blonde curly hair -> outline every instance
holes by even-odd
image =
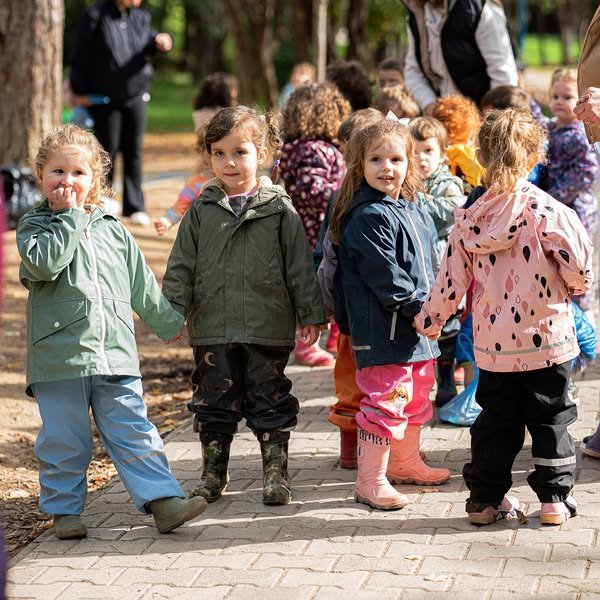
[[[533,117],[528,109],[510,109],[492,110],[487,113],[478,135],[479,151],[486,170],[482,178],[482,183],[488,187],[496,183],[508,191],[513,189],[518,179],[526,176],[533,166],[532,161],[538,162],[543,155],[543,147],[545,139],[545,134],[542,128]]]
[[[48,132],[42,140],[36,155],[31,162],[39,184],[41,184],[42,172],[54,153],[61,148],[68,146],[76,147],[80,152],[87,152],[89,156],[89,163],[92,173],[92,183],[85,204],[103,204],[102,196],[111,197],[115,194],[108,184],[108,177],[111,167],[111,156],[106,152],[97,139],[90,131],[84,130],[73,124],[67,124],[55,128]]]
[[[313,83],[296,88],[289,98],[283,113],[283,137],[286,142],[301,138],[310,139],[323,139],[330,142],[335,139],[340,125],[349,115],[351,111],[350,105],[336,86],[330,83]]]

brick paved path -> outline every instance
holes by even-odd
[[[10,597],[71,600],[91,598],[156,599],[171,598],[200,600],[225,599],[329,600],[343,594],[344,600],[418,598],[490,599],[523,597],[531,593],[540,598],[600,598],[600,461],[580,457],[576,491],[581,514],[558,528],[542,528],[535,515],[539,508],[524,479],[530,466],[529,443],[516,461],[514,491],[531,515],[528,526],[509,522],[478,529],[464,519],[465,488],[459,472],[468,456],[469,430],[438,424],[424,430],[424,448],[431,464],[448,466],[454,474],[448,484],[428,491],[420,486],[403,486],[413,504],[397,512],[376,511],[352,501],[354,472],[338,468],[338,432],[325,420],[332,397],[332,370],[289,367],[302,407],[299,426],[292,436],[290,465],[295,501],[286,507],[267,507],[262,504],[260,455],[257,442],[246,428],[236,437],[232,451],[231,482],[228,493],[192,523],[168,535],[159,535],[149,517],[138,514],[118,480],[90,502],[83,518],[90,528],[88,539],[77,541],[58,541],[50,529],[16,557],[10,572]],[[189,426],[170,435],[166,446],[173,470],[189,492],[200,472],[200,446]],[[578,440],[595,425],[600,385],[600,370],[596,367],[579,386],[581,395],[580,419],[571,432]]]

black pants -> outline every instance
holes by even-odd
[[[566,396],[571,367],[569,362],[537,370],[503,373],[480,370],[477,392],[477,401],[483,409],[471,429],[471,462],[464,466],[463,477],[471,492],[470,501],[477,504],[499,504],[512,485],[511,469],[515,458],[523,446],[526,427],[532,438],[532,453],[535,470],[528,476],[528,483],[536,493],[541,502],[558,502],[564,500],[573,486],[576,463],[574,442],[566,428],[577,419],[577,408]]]
[[[107,105],[93,106],[89,109],[95,122],[94,133],[104,148],[111,156],[113,165],[118,152],[121,152],[123,163],[123,216],[128,216],[139,211],[145,211],[145,204],[142,189],[142,155],[143,137],[146,125],[146,109],[147,103],[140,97],[125,105]],[[113,168],[109,177],[111,184],[113,177]]]
[[[297,424],[298,400],[290,393],[292,382],[283,374],[293,348],[250,344],[231,343],[215,345],[194,346],[193,351],[196,365],[192,374],[193,396],[188,408],[195,413],[195,423],[200,433],[202,443],[209,443],[214,439],[230,439],[237,430],[237,423],[245,418],[249,427],[260,441],[285,441],[289,439],[289,431]]]

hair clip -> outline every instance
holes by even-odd
[[[408,126],[410,122],[410,118],[404,118],[400,119],[392,112],[394,111],[389,110],[385,118],[387,120],[398,122],[400,124],[406,126]]]
[[[280,164],[280,159],[274,159],[273,164],[273,169],[277,168]]]

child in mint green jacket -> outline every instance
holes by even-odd
[[[117,219],[98,206],[111,160],[93,135],[71,124],[51,130],[42,142],[33,164],[45,200],[21,219],[17,231],[17,242],[21,259],[20,280],[29,291],[27,310],[28,336],[27,393],[35,397],[43,422],[34,447],[40,466],[40,509],[54,516],[55,534],[61,539],[83,538],[87,531],[80,518],[85,504],[87,489],[86,472],[92,457],[92,433],[88,414],[92,410],[99,433],[129,493],[140,511],[151,513],[161,534],[171,530],[201,513],[207,506],[203,498],[188,499],[171,473],[157,429],[148,421],[144,404],[134,330],[133,311],[164,340],[177,338],[184,320],[166,301],[136,242]]]

